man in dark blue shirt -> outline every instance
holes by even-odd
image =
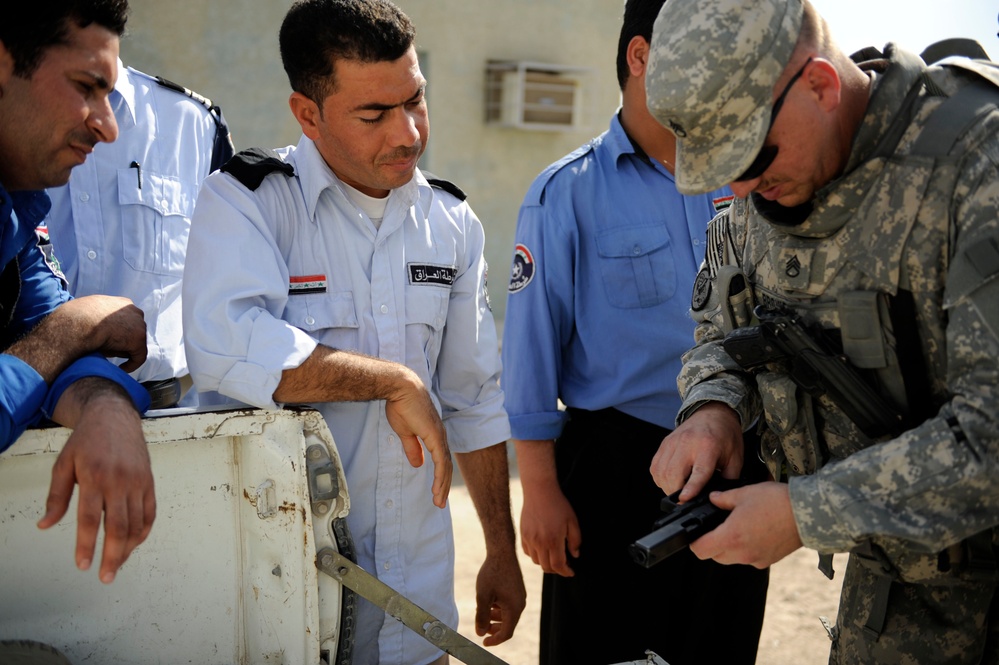
[[[97,296],[72,300],[37,246],[35,228],[49,210],[49,199],[40,189],[65,184],[73,167],[82,163],[97,143],[114,141],[118,131],[108,100],[117,72],[118,48],[128,9],[126,0],[61,0],[43,3],[19,3],[5,10],[0,27],[0,351],[0,451],[11,445],[26,427],[46,417],[74,430],[55,463],[42,528],[53,526],[66,512],[75,484],[79,484],[76,564],[85,571],[92,563],[97,535],[103,520],[105,535],[99,578],[109,584],[132,550],[147,537],[156,513],[149,457],[141,429],[140,412],[148,408],[148,396],[125,372],[142,365],[146,357],[144,316],[128,299]],[[106,360],[105,356],[126,358],[120,369]]]

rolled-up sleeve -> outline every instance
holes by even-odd
[[[0,357],[0,452],[10,446],[27,427],[37,421],[41,414],[40,410],[49,387],[39,374],[29,365],[14,356],[3,353]]]
[[[562,229],[559,210],[571,210],[570,204],[542,206],[525,203],[520,210],[515,239],[517,248],[513,260],[520,270],[533,272],[518,276],[522,283],[508,295],[506,322],[504,329],[503,361],[506,369],[502,382],[506,394],[513,436],[519,439],[544,440],[558,438],[567,419],[558,406],[562,362],[562,350],[569,342],[568,336],[574,325],[573,275],[572,256],[574,241]]]
[[[268,225],[256,192],[250,191],[229,175],[219,172],[207,178],[199,195],[192,222],[183,283],[183,314],[186,352],[192,378],[199,391],[213,391],[262,408],[276,408],[272,397],[284,370],[299,367],[312,353],[318,343],[306,333],[281,319],[288,297],[289,271],[273,231]]]
[[[459,207],[462,214],[465,264],[461,269],[452,288],[435,381],[435,392],[441,401],[442,415],[452,449],[458,452],[471,452],[507,440],[510,436],[509,422],[504,407],[504,396],[499,385],[500,368],[498,339],[486,292],[486,264],[483,256],[484,234],[481,223],[466,204]]]

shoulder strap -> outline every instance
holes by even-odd
[[[153,77],[158,84],[166,88],[187,96],[205,106],[216,125],[216,134],[213,144],[212,159],[210,167],[210,172],[220,169],[227,161],[233,157],[235,150],[232,142],[230,130],[224,118],[221,108],[206,97],[179,84],[159,76]]]
[[[945,58],[952,56],[961,56],[976,59],[989,60],[989,57],[979,42],[969,38],[951,38],[938,41],[928,46],[921,52],[920,57],[928,64],[933,64]]]
[[[954,144],[979,117],[995,108],[999,102],[999,88],[986,78],[980,78],[963,87],[943,102],[933,113],[917,139],[912,154],[939,157],[949,154]]]
[[[451,194],[461,201],[465,201],[468,197],[463,190],[453,183],[447,180],[439,178],[433,174],[426,171],[422,171],[428,182],[433,187],[443,190]]]
[[[524,197],[523,206],[539,206],[543,204],[545,189],[549,181],[557,172],[570,163],[584,156],[593,150],[596,139],[590,141],[548,166],[535,178]]]
[[[231,175],[249,189],[255,191],[267,176],[277,172],[289,177],[295,177],[294,167],[280,158],[277,153],[272,150],[260,148],[251,148],[239,152],[221,167],[222,171]]]
[[[179,84],[159,76],[153,77],[159,85],[190,97],[204,106],[210,111],[217,108],[210,99]]]

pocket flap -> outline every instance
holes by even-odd
[[[669,243],[669,237],[666,228],[660,225],[649,225],[645,226],[621,228],[604,231],[597,235],[596,242],[599,254],[603,257],[614,258],[636,257],[646,255],[663,247]]]
[[[163,215],[178,215],[189,218],[193,213],[198,188],[194,184],[182,181],[176,178],[142,170],[140,175],[139,169],[133,168],[118,169],[118,181],[119,203],[123,205],[142,205],[152,209]],[[141,176],[141,187],[139,183]]]
[[[353,295],[349,290],[329,293],[300,295],[291,295],[286,306],[284,319],[293,325],[307,332],[332,328],[355,328],[359,327],[354,307]]]

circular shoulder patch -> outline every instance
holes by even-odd
[[[704,266],[696,276],[692,292],[691,307],[692,311],[699,311],[703,309],[709,298],[711,291],[711,281],[708,268]]]
[[[528,248],[522,244],[517,244],[515,248],[508,291],[512,293],[518,292],[524,288],[532,281],[535,271],[535,262],[532,254]]]

